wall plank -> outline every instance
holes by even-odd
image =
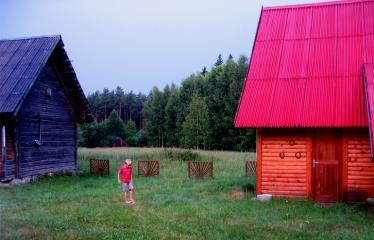
[[[272,194],[276,197],[285,197],[306,199],[308,196],[307,185],[308,187],[307,170],[307,149],[308,139],[306,130],[301,129],[297,131],[293,130],[288,131],[284,129],[267,129],[262,131],[262,145],[261,149],[262,169],[262,174],[261,178],[262,186],[262,193]],[[300,154],[299,159],[295,156]],[[284,158],[283,158],[279,155],[284,155]]]
[[[348,170],[347,179],[347,201],[351,202],[364,201],[369,197],[374,197],[374,163],[371,158],[370,149],[369,133],[368,129],[363,129],[355,130],[351,129],[346,131],[347,139],[347,172]]]

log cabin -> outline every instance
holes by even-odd
[[[93,120],[87,100],[82,90],[70,61],[66,53],[61,36],[49,36],[14,40],[0,40],[0,139],[1,144],[0,159],[0,181],[4,182],[27,177],[62,171],[74,171],[77,167],[77,124]]]
[[[360,0],[358,1],[340,1],[277,7],[266,7],[262,9],[245,82],[234,123],[236,128],[253,128],[257,130],[257,165],[256,188],[257,194],[271,194],[276,197],[283,197],[297,199],[307,199],[323,202],[360,202],[374,197],[374,63],[374,0]]]

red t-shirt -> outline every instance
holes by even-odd
[[[127,183],[131,182],[132,176],[132,167],[130,166],[121,166],[119,172],[120,170],[120,175],[122,175],[122,182]]]

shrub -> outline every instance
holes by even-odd
[[[181,161],[198,160],[200,159],[200,155],[196,152],[191,151],[187,150],[189,151],[184,151],[180,153],[180,159]]]
[[[183,152],[179,149],[172,149],[168,148],[170,149],[165,148],[164,153],[166,158],[170,159],[171,160],[180,160],[181,158],[181,152]]]
[[[242,185],[242,189],[245,193],[246,192],[254,193],[256,189],[255,185],[252,183],[249,183],[245,184],[243,187]]]

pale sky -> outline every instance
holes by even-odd
[[[105,88],[113,89],[117,86],[121,86],[126,92],[131,90],[148,94],[153,86],[162,88],[167,84],[174,83],[178,84],[192,73],[199,71],[205,66],[209,68],[213,65],[220,53],[225,60],[231,52],[235,59],[242,54],[248,57],[252,48],[253,40],[256,32],[261,6],[269,6],[316,2],[325,2],[316,0],[189,0],[182,1],[176,0],[78,0],[0,0],[0,39],[7,39],[46,35],[62,35],[66,50],[75,70],[82,87],[86,94]]]

